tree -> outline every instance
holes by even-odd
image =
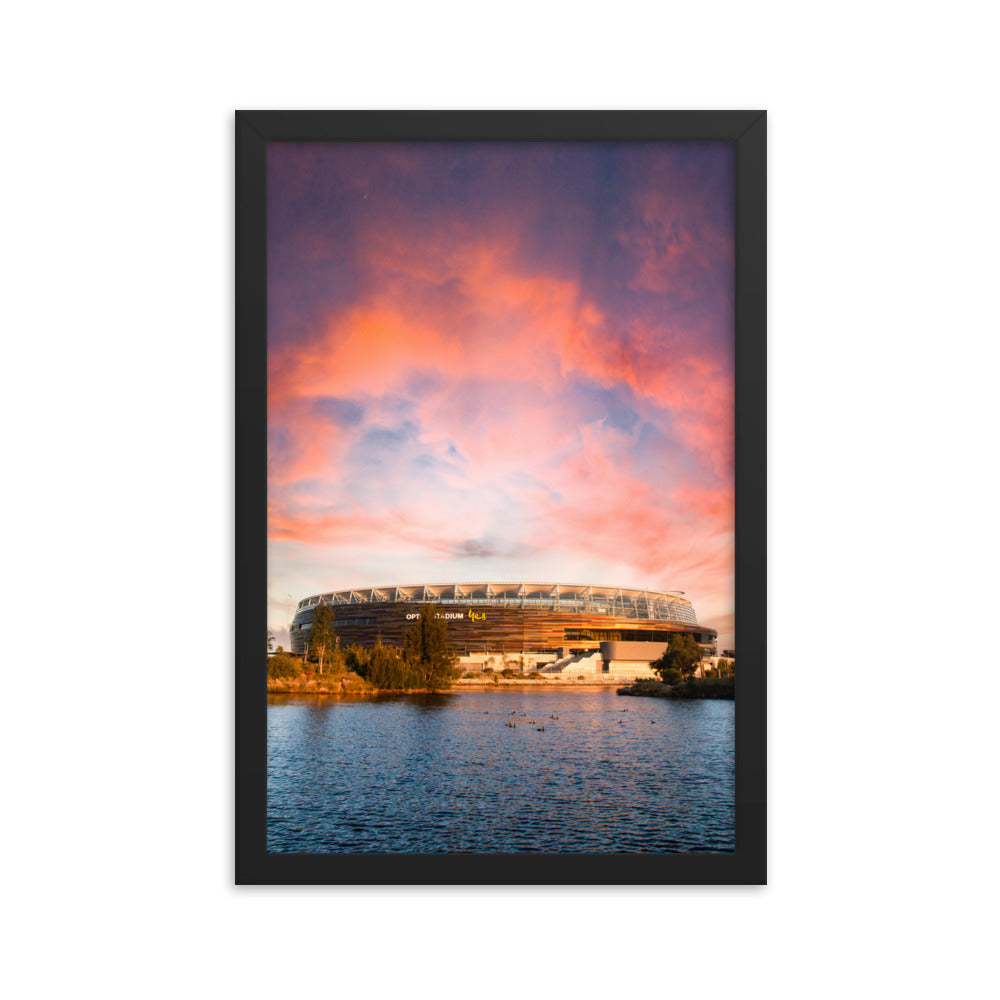
[[[273,649],[274,641],[274,637],[270,630],[267,628],[267,651],[269,652]]]
[[[366,678],[374,687],[386,690],[405,690],[420,685],[420,680],[415,676],[415,672],[400,652],[396,649],[382,645],[380,638],[371,650],[367,666]]]
[[[449,646],[447,640],[447,625],[441,620],[436,618],[434,605],[423,604],[419,620],[404,636],[404,657],[421,686],[431,690],[438,690],[449,685],[455,676],[458,657]]]
[[[676,680],[679,674],[681,680],[689,677],[703,657],[703,651],[696,641],[687,633],[676,633],[670,637],[667,648],[659,659],[650,664],[653,670],[659,673],[662,679],[668,683]]]
[[[332,607],[327,604],[320,604],[317,608],[310,630],[309,641],[309,659],[318,662],[318,673],[322,674],[324,662],[327,656],[332,654],[338,645],[334,625],[334,613]]]
[[[346,652],[346,667],[362,678],[367,678],[368,667],[371,660],[371,654],[369,650],[353,643]]]

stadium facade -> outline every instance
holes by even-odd
[[[402,648],[405,632],[415,624],[423,604],[436,605],[436,614],[447,624],[448,641],[466,667],[482,666],[492,661],[513,659],[524,667],[556,669],[575,662],[586,666],[582,672],[608,672],[625,660],[642,664],[658,657],[672,634],[688,633],[701,645],[707,658],[716,654],[717,631],[697,622],[693,605],[681,593],[599,586],[533,582],[501,583],[482,582],[370,587],[335,591],[306,598],[299,603],[291,625],[290,642],[292,653],[301,654],[307,650],[310,626],[319,605],[332,605],[340,648],[356,644],[369,647],[379,640],[385,645]]]

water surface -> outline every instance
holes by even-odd
[[[680,701],[617,697],[613,690],[512,689],[352,700],[271,696],[268,706],[268,850],[272,852],[597,852],[730,851],[734,849],[734,703],[730,701]]]

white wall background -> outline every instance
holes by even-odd
[[[995,30],[987,4],[958,1],[945,8],[911,3],[617,5],[220,3],[19,5],[4,16],[2,174],[4,515],[3,901],[3,973],[13,997],[538,996],[995,996],[996,864],[998,219]],[[232,753],[233,109],[238,108],[768,108],[770,147],[770,885],[764,889],[235,889],[232,885]],[[28,651],[47,633],[46,660]]]

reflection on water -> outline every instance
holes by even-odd
[[[734,703],[729,701],[678,701],[617,697],[613,691],[508,690],[354,700],[270,698],[268,708],[268,850],[274,852],[509,852],[730,851],[734,849]]]

